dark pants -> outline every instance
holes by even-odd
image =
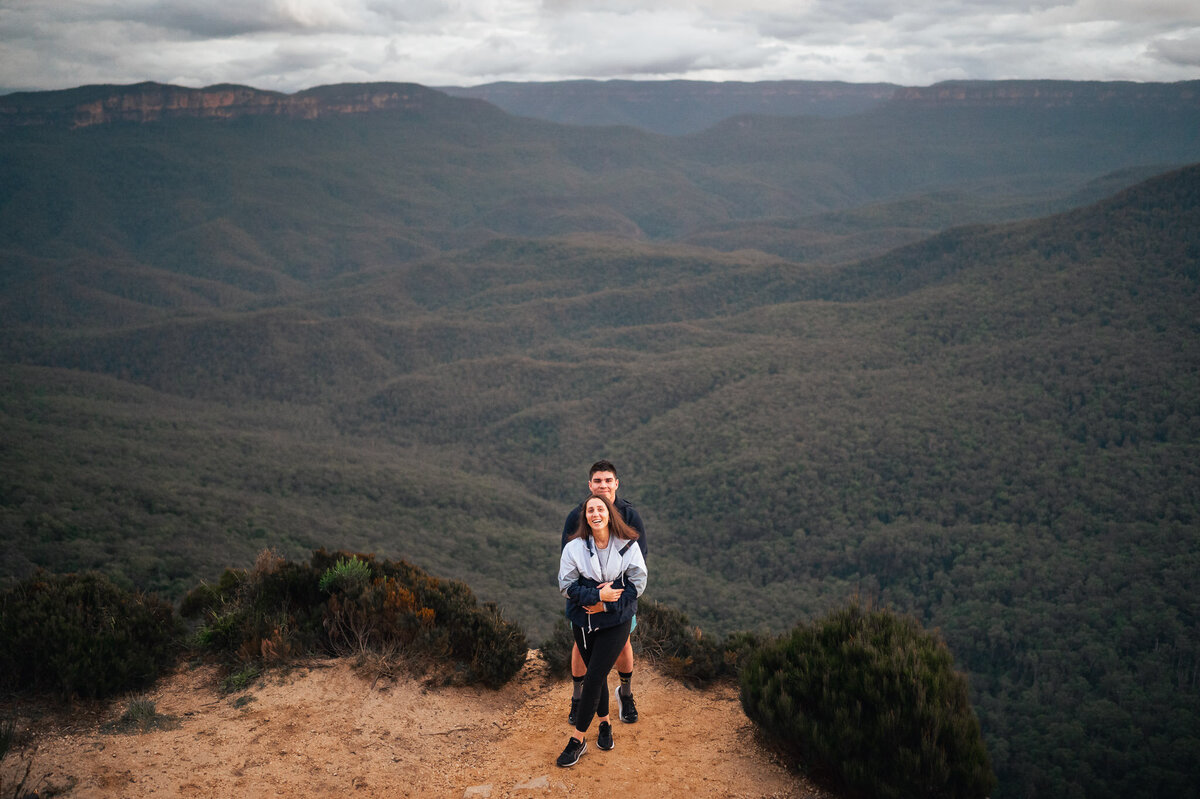
[[[631,622],[627,621],[612,627],[590,631],[572,624],[574,638],[587,669],[580,695],[576,726],[576,730],[581,733],[586,732],[594,716],[605,717],[609,715],[609,694],[607,677],[629,638]]]

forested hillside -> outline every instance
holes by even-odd
[[[485,100],[512,114],[574,125],[627,125],[655,132],[676,135],[700,132],[730,117],[761,115],[780,117],[846,117],[888,105],[1000,107],[1060,107],[1104,109],[1110,114],[1144,110],[1154,113],[1194,104],[1197,82],[1149,83],[1045,80],[947,81],[925,86],[793,80],[746,82],[587,80],[539,82],[503,82],[464,87],[442,87],[448,94]]]
[[[1167,169],[1200,160],[1200,109],[1107,115],[1097,108],[880,108],[838,119],[744,117],[677,139],[625,129],[560,127],[430,92],[421,108],[308,120],[266,117],[10,127],[0,137],[0,557],[4,576],[93,568],[171,598],[272,546],[292,558],[319,546],[371,551],[465,581],[540,638],[561,612],[552,581],[561,521],[596,457],[611,457],[650,530],[653,597],[685,611],[707,631],[782,631],[857,594],[877,599],[939,628],[967,673],[1004,796],[1166,796],[1195,790],[1200,738],[1200,421],[1200,166]]]
[[[502,82],[469,87],[440,87],[451,95],[486,100],[512,114],[574,125],[627,125],[659,133],[677,135],[699,132],[729,117],[756,114],[779,116],[845,116],[860,113],[889,100],[899,87],[893,84],[861,84],[830,81],[713,82],[680,80],[648,81],[610,80],[574,80],[543,82]]]

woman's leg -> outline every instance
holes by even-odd
[[[581,654],[587,666],[587,673],[584,680],[576,722],[576,738],[582,738],[595,715],[604,720],[609,715],[607,677],[629,637],[629,621],[617,626],[589,632],[577,626],[572,627]]]

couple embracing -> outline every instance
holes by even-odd
[[[617,499],[618,478],[612,462],[601,460],[591,466],[588,485],[591,495],[567,516],[562,535],[562,549],[558,574],[559,589],[567,600],[566,611],[575,642],[572,653],[573,694],[569,722],[574,726],[569,742],[556,763],[563,768],[576,764],[587,748],[585,734],[594,718],[599,720],[596,743],[602,751],[615,748],[609,713],[608,675],[615,664],[620,678],[617,699],[621,720],[629,724],[638,721],[632,693],[633,655],[629,637],[636,623],[637,598],[644,592],[647,580],[645,529],[638,512],[626,501]]]

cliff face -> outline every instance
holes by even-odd
[[[289,95],[242,86],[224,85],[196,89],[152,83],[128,86],[95,86],[57,92],[18,93],[0,97],[0,127],[35,125],[59,125],[75,128],[118,122],[145,123],[174,118],[208,118],[227,119],[256,115],[282,116],[301,119],[313,119],[329,115],[366,113],[389,110],[421,110],[442,95],[415,84],[348,84],[312,89]]]
[[[1038,109],[1078,107],[1107,108],[1136,108],[1151,112],[1184,108],[1195,110],[1200,102],[1200,82],[1144,84],[1125,82],[1043,81],[954,81],[926,87],[906,87],[888,83],[861,84],[823,81],[704,82],[690,81],[565,81],[545,83],[495,83],[467,88],[442,87],[449,95],[483,99],[511,113],[572,125],[630,125],[655,132],[676,135],[699,132],[737,115],[845,117],[883,108],[985,107]]]
[[[229,119],[260,114],[310,120],[325,116],[399,110],[417,112],[445,102],[481,101],[494,104],[510,113],[568,124],[595,125],[628,124],[668,134],[695,132],[731,116],[747,114],[838,116],[858,113],[883,104],[914,107],[1110,107],[1167,111],[1200,107],[1200,81],[1155,83],[1049,81],[952,81],[926,87],[795,81],[744,83],[593,81],[566,81],[541,84],[503,83],[465,89],[452,86],[438,91],[415,84],[388,83],[344,84],[314,88],[290,95],[235,85],[220,85],[197,89],[153,83],[92,86],[60,91],[15,93],[0,97],[0,129],[33,125],[53,125],[74,128],[119,122],[145,123],[174,118]]]
[[[1200,107],[1200,81],[1168,83],[1047,81],[955,81],[940,83],[927,87],[902,87],[897,89],[892,99],[896,104],[922,106],[1007,107],[1047,108],[1062,107],[1152,107],[1162,110]]]

